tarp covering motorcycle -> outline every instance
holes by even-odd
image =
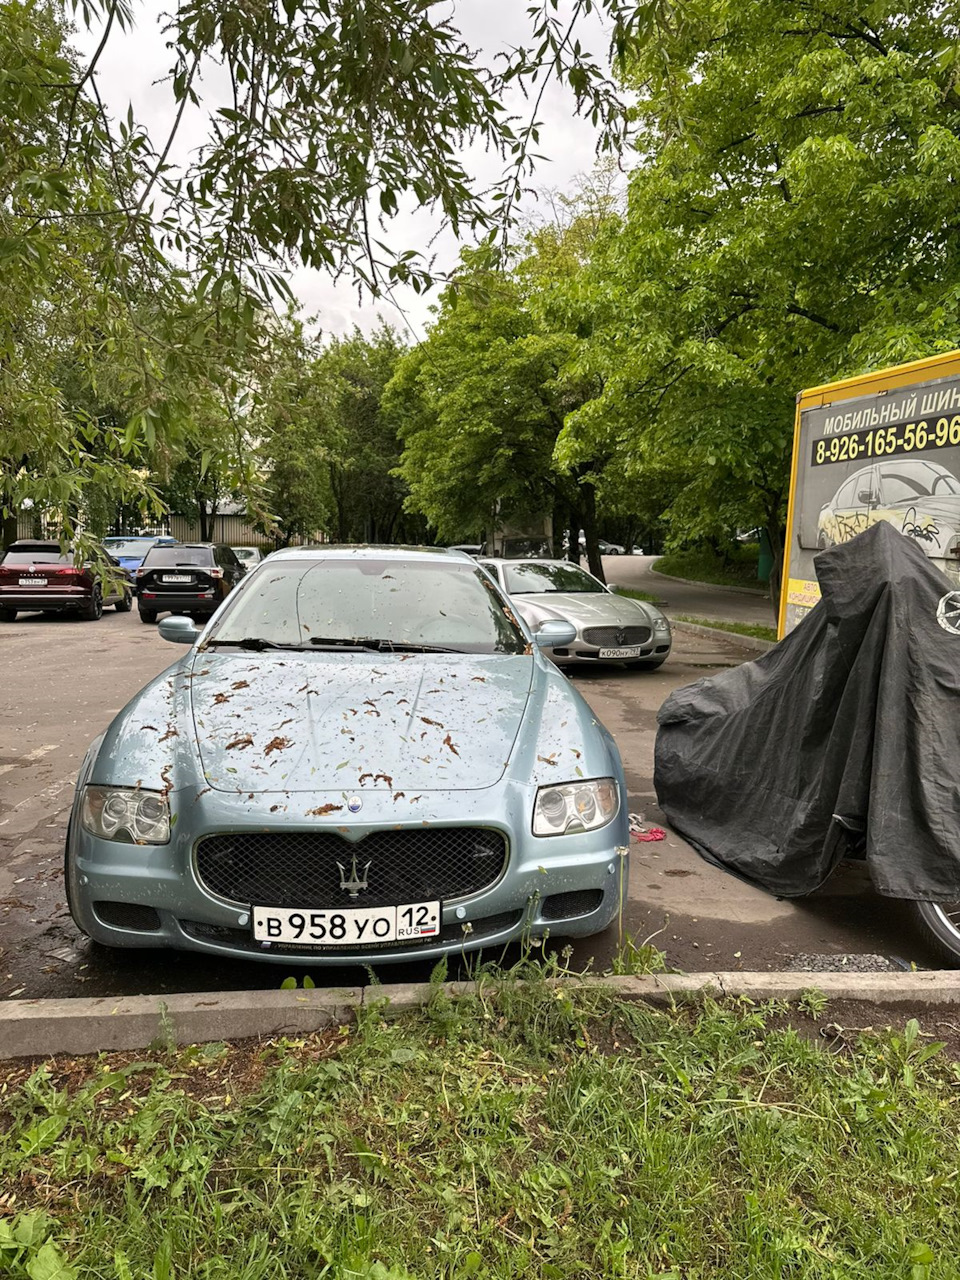
[[[660,804],[671,822],[706,858],[782,897],[804,896],[820,886],[855,840],[864,840],[869,871],[878,893],[892,897],[943,902],[960,900],[960,593],[915,543],[882,521],[849,542],[822,552],[814,561],[823,598],[794,631],[762,658],[674,691],[660,711],[654,780]]]

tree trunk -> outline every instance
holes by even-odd
[[[581,500],[581,513],[589,571],[605,583],[605,578],[599,550],[596,517],[596,494],[594,485],[587,480],[580,484]]]
[[[9,515],[4,515],[2,523],[2,548],[4,552],[13,542],[17,540],[18,532],[18,521],[16,513]]]
[[[766,528],[770,543],[772,555],[772,565],[769,580],[770,597],[776,625],[779,621],[779,613],[785,550],[785,531],[780,519],[781,504],[778,497],[776,504],[768,507],[766,518]]]

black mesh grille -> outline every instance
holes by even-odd
[[[600,906],[603,899],[603,891],[599,889],[585,889],[547,897],[543,902],[541,912],[543,920],[557,920],[589,914]]]
[[[213,893],[243,904],[311,908],[345,906],[368,907],[457,898],[482,891],[500,878],[507,856],[506,839],[500,832],[481,828],[423,828],[374,832],[358,842],[348,841],[334,831],[220,834],[202,839],[197,848],[198,879]],[[368,885],[353,898],[340,884],[356,875]]]
[[[465,932],[463,923],[456,922],[443,926],[438,937],[425,938],[412,942],[366,943],[356,949],[360,955],[375,951],[384,954],[395,952],[406,952],[421,946],[456,943],[470,943],[505,932],[515,927],[522,918],[523,910],[515,910],[475,920],[469,931]],[[240,949],[258,955],[264,954],[265,948],[252,938],[250,930],[227,927],[181,919],[180,923],[185,933],[194,938]],[[307,955],[322,950],[329,954],[341,951],[347,964],[352,953],[350,948],[325,948],[273,943],[269,948],[270,954]]]
[[[120,928],[144,931],[155,931],[160,929],[160,918],[155,909],[149,906],[122,902],[106,901],[98,901],[93,904],[94,913],[107,925]]]
[[[589,627],[583,630],[582,637],[584,642],[606,648],[613,648],[640,645],[649,641],[651,634],[650,627],[637,625],[620,627],[612,626]]]

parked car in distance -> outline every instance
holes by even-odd
[[[120,536],[109,536],[103,540],[103,545],[108,554],[118,561],[121,566],[129,575],[134,592],[136,588],[136,571],[140,566],[148,550],[155,545],[175,545],[178,539],[167,535],[140,535]]]
[[[631,549],[631,554],[641,556],[646,554],[643,547],[635,544]]]
[[[482,547],[481,544],[457,544],[449,547],[449,550],[462,552],[475,557],[481,554]]]
[[[118,612],[128,612],[132,605],[132,589],[117,560],[110,556],[105,558],[116,570],[112,580],[102,581],[91,563],[77,565],[70,550],[64,552],[57,541],[18,540],[10,546],[0,562],[0,621],[13,622],[19,612],[75,612],[83,620],[94,621],[100,619],[105,605],[114,605]]]
[[[598,546],[601,555],[622,555],[626,554],[626,550],[624,546],[606,541],[605,539],[598,539]],[[581,530],[579,542],[581,553],[584,553],[586,549],[586,538]]]
[[[576,635],[572,643],[544,648],[544,653],[559,664],[609,661],[649,670],[658,668],[668,658],[672,643],[670,624],[664,615],[653,605],[619,595],[580,567],[565,561],[514,561],[481,559],[480,564],[491,573],[516,610],[533,630],[552,618],[568,621],[576,628]]]
[[[231,547],[225,544],[203,543],[184,543],[171,546],[156,546],[150,549],[137,572],[138,607],[141,621],[147,624],[155,623],[159,613],[167,611],[205,619],[210,617],[233,588],[243,577],[246,571]]]
[[[629,838],[623,768],[615,742],[579,693],[543,655],[541,646],[572,641],[574,627],[553,619],[531,634],[480,566],[445,549],[371,548],[284,548],[251,574],[202,635],[185,617],[160,622],[162,637],[191,646],[181,661],[151,681],[91,745],[80,770],[66,842],[66,897],[76,924],[96,942],[118,948],[177,948],[273,963],[331,965],[423,961],[534,937],[592,936],[616,918],[627,879]]]
[[[264,557],[262,551],[258,548],[242,546],[233,546],[232,549],[240,562],[247,570],[251,569],[261,562]]]

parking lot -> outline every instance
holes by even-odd
[[[107,612],[95,623],[28,615],[0,628],[0,651],[5,675],[0,713],[0,998],[14,998],[276,987],[281,977],[276,968],[175,953],[141,952],[103,959],[76,931],[65,906],[62,868],[63,842],[75,776],[88,743],[143,684],[185,652],[162,641],[155,628],[142,625],[136,615]],[[682,840],[668,831],[664,842],[633,845],[628,897],[621,924],[574,947],[573,964],[609,965],[624,938],[652,942],[666,953],[668,965],[687,970],[858,966],[862,955],[879,955],[877,966],[933,965],[902,905],[872,893],[859,866],[843,866],[823,892],[800,902],[779,901],[707,865]],[[629,809],[651,824],[662,824],[652,784],[656,712],[670,690],[750,657],[731,640],[677,632],[673,653],[662,669],[654,673],[595,668],[575,671],[574,682],[618,740],[626,768]],[[365,981],[365,974],[348,969],[315,973],[318,984]],[[384,982],[424,977],[416,965],[393,965],[378,972]]]

